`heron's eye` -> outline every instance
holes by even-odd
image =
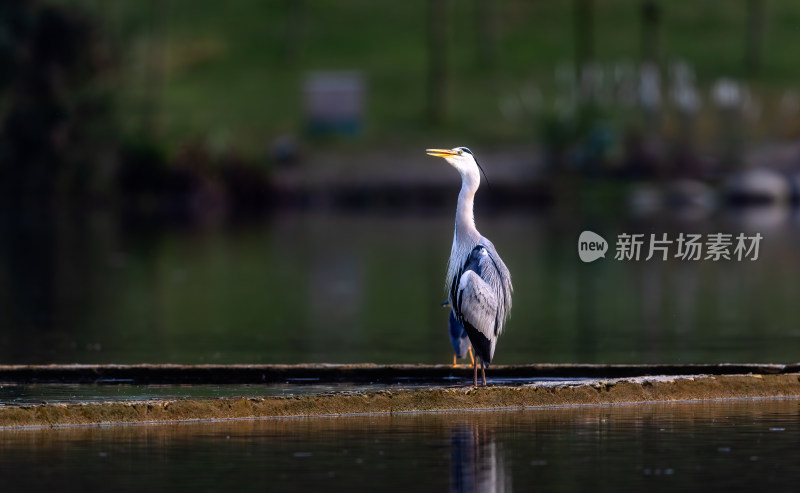
[[[458,155],[462,155],[463,153],[463,151],[459,150],[458,153]]]

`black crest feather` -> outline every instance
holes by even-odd
[[[488,178],[485,173],[485,172],[477,160],[471,150],[466,147],[459,147],[458,149],[468,153],[474,158],[477,165],[480,171],[483,175],[486,181],[487,187],[491,188],[490,187],[490,184]]]

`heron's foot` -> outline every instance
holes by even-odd
[[[474,358],[472,358],[471,349],[470,347],[470,352],[469,354],[471,359],[471,363],[469,364],[464,363],[460,364],[457,361],[457,357],[454,353],[452,367],[455,368],[470,368],[475,365],[474,364]]]

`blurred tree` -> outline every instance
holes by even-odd
[[[594,0],[573,0],[574,18],[574,25],[576,68],[576,75],[579,81],[582,74],[583,67],[588,63],[593,61],[595,55],[594,50]]]
[[[661,7],[658,0],[642,0],[640,9],[641,21],[641,38],[642,60],[658,64],[660,61],[660,33]]]
[[[153,139],[157,139],[161,132],[160,124],[161,102],[163,90],[166,52],[165,42],[167,0],[151,0],[148,6],[149,21],[148,26],[151,31],[146,47],[147,51],[146,97],[144,107],[144,134]]]
[[[765,0],[746,0],[747,6],[745,58],[744,63],[745,73],[749,75],[754,75],[758,73],[761,67],[762,52],[765,24]]]
[[[103,155],[102,148],[112,133],[110,97],[99,82],[106,71],[109,58],[100,44],[94,27],[88,18],[66,7],[46,5],[33,0],[24,2],[0,1],[0,195],[27,199],[36,203],[60,190],[86,192],[98,172],[93,167]]]
[[[300,49],[303,37],[305,27],[307,12],[307,5],[306,0],[287,0],[287,6],[286,23],[284,27],[284,44],[282,54],[284,61],[291,64],[296,62],[300,54]]]
[[[449,8],[449,0],[429,0],[428,17],[428,70],[427,93],[427,113],[428,121],[434,124],[441,124],[446,120],[447,108],[447,45],[449,30],[448,6]]]
[[[478,65],[482,68],[493,68],[496,66],[497,54],[498,27],[497,0],[476,0],[476,7],[475,12],[476,16],[477,46],[477,59]]]

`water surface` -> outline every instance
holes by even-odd
[[[343,491],[713,491],[796,491],[800,470],[795,451],[800,438],[800,400],[742,401],[604,406],[485,412],[459,412],[313,418],[300,418],[175,424],[102,426],[38,430],[0,430],[0,480],[7,491],[53,491],[65,488],[90,491],[319,491],[332,488]]]
[[[0,363],[447,363],[453,358],[447,334],[447,311],[441,307],[445,265],[452,239],[451,211],[431,213],[353,214],[312,212],[285,212],[242,226],[205,225],[135,228],[98,213],[76,218],[0,218],[0,351]],[[795,362],[800,341],[800,248],[800,233],[790,211],[778,210],[778,217],[725,213],[689,221],[666,217],[641,220],[620,215],[585,217],[559,212],[483,211],[478,203],[478,227],[494,242],[513,274],[515,290],[513,314],[497,347],[496,364],[549,362],[588,363],[640,363]],[[746,233],[763,235],[758,261],[616,261],[612,254],[589,265],[577,259],[577,237],[586,228],[612,239],[621,233]]]

